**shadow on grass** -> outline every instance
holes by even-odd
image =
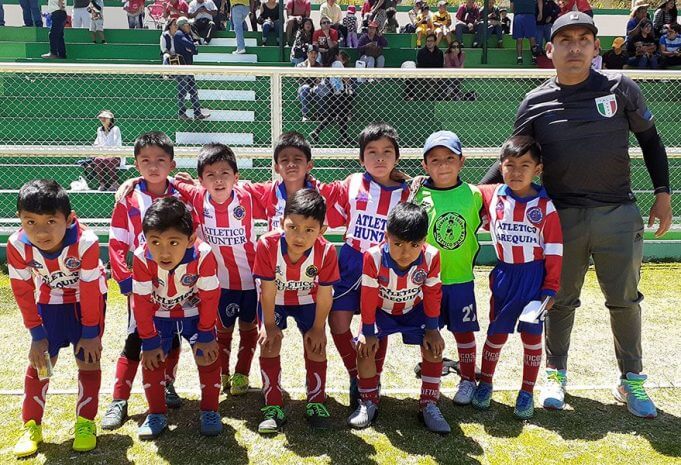
[[[73,439],[71,438],[60,443],[52,443],[48,441],[40,444],[38,453],[45,456],[45,463],[94,463],[123,464],[131,464],[135,463],[127,458],[127,452],[134,442],[128,434],[103,434],[99,433],[97,440],[97,447],[92,451],[81,453],[73,451],[72,447]],[[35,456],[24,459],[19,459],[18,464],[35,458]]]

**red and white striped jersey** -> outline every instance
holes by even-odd
[[[407,201],[409,194],[409,189],[406,183],[391,187],[385,187],[374,181],[369,173],[356,173],[351,175],[343,182],[335,206],[334,216],[329,216],[329,225],[335,227],[341,224],[346,225],[345,242],[358,252],[363,252],[383,241],[389,212],[399,203]]]
[[[215,324],[220,291],[217,275],[217,264],[210,246],[198,240],[193,246],[187,249],[185,255],[179,265],[171,271],[160,268],[151,256],[146,244],[142,245],[135,250],[133,261],[133,309],[140,337],[145,340],[157,336],[153,321],[153,317],[176,319],[199,316],[199,331],[211,331]]]
[[[307,251],[295,264],[291,262],[287,252],[287,246],[285,235],[282,231],[274,231],[261,236],[257,245],[254,272],[255,277],[261,280],[275,281],[277,288],[275,305],[301,305],[314,304],[318,286],[330,286],[340,279],[335,247],[322,237],[318,238],[312,248]]]
[[[563,241],[560,221],[554,205],[542,186],[532,185],[538,193],[535,197],[517,198],[506,184],[499,185],[483,185],[479,187],[483,195],[489,228],[497,257],[500,261],[511,264],[527,263],[537,260],[545,260],[546,275],[542,289],[556,292],[559,288],[563,249]]]
[[[8,238],[7,249],[8,267],[12,289],[23,317],[26,328],[31,329],[42,325],[42,320],[38,312],[37,304],[59,304],[80,303],[82,315],[81,323],[85,326],[98,326],[103,320],[103,296],[107,291],[104,268],[100,260],[100,249],[97,235],[91,230],[86,229],[76,220],[67,228],[61,251],[53,253],[43,252],[32,244],[22,228]]]
[[[442,295],[440,275],[440,254],[436,248],[426,243],[422,247],[419,257],[408,269],[402,271],[389,254],[389,246],[385,242],[371,248],[364,253],[363,261],[361,299],[360,305],[363,325],[374,325],[376,318],[377,308],[393,315],[401,315],[409,312],[423,301],[425,316],[432,318],[439,318]]]
[[[254,227],[253,213],[254,207],[251,195],[240,187],[234,186],[231,199],[222,204],[215,203],[206,189],[187,183],[176,182],[176,188],[181,193],[184,200],[190,203],[197,216],[198,224],[197,231],[200,239],[209,245],[214,252],[218,268],[218,277],[221,288],[232,290],[250,290],[255,288],[253,273],[256,237]]]
[[[112,276],[119,284],[122,293],[126,294],[132,291],[132,274],[127,265],[127,254],[134,252],[136,248],[145,243],[142,227],[142,221],[147,210],[156,199],[171,196],[180,198],[180,194],[170,181],[165,193],[161,195],[155,195],[148,192],[146,183],[143,179],[135,187],[133,191],[116,203],[112,214],[109,238],[109,253]]]

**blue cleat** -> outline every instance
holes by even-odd
[[[489,409],[491,402],[492,395],[493,391],[493,384],[484,382],[481,381],[478,385],[473,395],[472,404],[476,409],[483,410]]]
[[[161,435],[163,431],[167,428],[168,424],[167,416],[164,414],[149,414],[142,425],[138,429],[138,437],[142,440],[148,440],[155,439]]]
[[[525,420],[533,417],[534,411],[534,402],[532,393],[526,392],[528,391],[521,390],[517,397],[515,406],[514,411],[514,415],[519,418]]]
[[[657,415],[656,407],[645,391],[643,385],[647,379],[646,375],[628,372],[625,379],[620,379],[619,383],[613,390],[613,394],[616,400],[626,404],[629,412],[638,417],[645,418],[655,418]]]
[[[217,436],[222,432],[223,428],[220,415],[218,412],[212,411],[201,411],[200,416],[200,433],[205,436]]]

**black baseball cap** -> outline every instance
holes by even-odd
[[[569,27],[578,26],[584,27],[590,30],[596,37],[598,30],[592,18],[588,15],[584,13],[576,11],[572,11],[559,17],[554,23],[551,30],[551,41],[558,32]]]

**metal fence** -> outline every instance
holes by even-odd
[[[198,146],[210,142],[223,142],[233,147],[238,156],[242,179],[257,181],[272,180],[271,157],[274,140],[284,131],[298,130],[311,140],[315,159],[314,175],[325,182],[340,179],[361,168],[357,160],[357,135],[369,122],[383,120],[397,127],[403,157],[400,167],[410,175],[420,174],[420,149],[429,133],[446,128],[460,135],[468,160],[462,176],[467,182],[477,182],[497,155],[500,146],[512,131],[516,110],[525,93],[553,74],[547,70],[447,70],[326,68],[305,70],[291,68],[182,66],[88,65],[67,65],[0,64],[0,224],[13,222],[16,192],[25,181],[40,177],[54,178],[73,191],[72,199],[80,216],[106,222],[113,205],[112,187],[135,174],[132,146],[137,135],[150,130],[163,130],[176,142],[178,169],[193,172]],[[628,73],[640,84],[669,152],[672,189],[681,189],[681,121],[678,117],[681,97],[681,73]],[[643,211],[647,211],[652,201],[651,184],[635,140],[632,136],[632,182]],[[96,115],[103,109],[112,111],[122,135],[122,148],[92,147],[99,124]],[[197,110],[188,95],[178,101],[178,90],[189,90],[195,85],[203,114],[211,114],[203,120],[193,119]],[[95,164],[93,157],[125,158],[125,163]],[[675,203],[676,227],[681,226],[681,208]]]

